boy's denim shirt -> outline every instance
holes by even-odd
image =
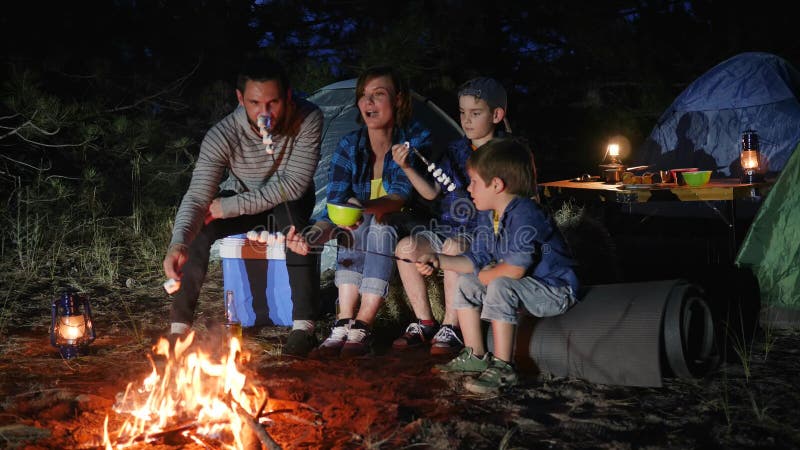
[[[446,155],[437,166],[454,182],[457,187],[453,192],[443,191],[439,205],[440,213],[440,220],[437,227],[434,231],[448,237],[454,236],[460,233],[472,234],[478,223],[478,213],[467,190],[469,183],[466,170],[466,162],[473,150],[470,140],[466,136],[449,143]]]
[[[506,208],[500,219],[498,234],[494,233],[492,222],[492,211],[481,211],[471,247],[464,255],[472,261],[476,275],[486,266],[493,262],[502,262],[527,269],[524,276],[531,276],[551,286],[570,286],[574,294],[578,293],[579,283],[573,268],[575,264],[567,245],[555,223],[534,200],[522,197],[515,197]]]
[[[370,196],[372,173],[372,165],[370,161],[371,150],[368,146],[368,137],[366,126],[345,135],[340,141],[332,156],[329,172],[329,182],[327,188],[327,202],[345,204],[350,197],[354,197],[363,202],[369,200]],[[382,180],[384,188],[388,194],[395,194],[407,199],[411,193],[413,188],[405,173],[393,159],[391,151],[385,154],[383,167]],[[428,154],[428,148],[431,144],[431,136],[429,131],[416,122],[412,122],[407,128],[395,129],[392,140],[393,144],[401,144],[407,140],[412,147],[419,149],[423,154]],[[326,208],[323,208],[316,220],[330,221]],[[415,164],[414,152],[410,152],[409,157],[410,164]]]

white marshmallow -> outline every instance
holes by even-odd
[[[251,230],[247,232],[247,239],[251,241],[257,241],[259,237],[259,232],[255,230]]]
[[[455,190],[456,186],[454,184],[450,184],[447,188],[448,193],[449,192],[453,192],[451,191]]]
[[[429,172],[433,172],[434,171],[436,167],[435,164],[431,163],[427,168],[427,169]]]
[[[275,235],[271,234],[269,234],[266,239],[266,242],[268,246],[273,246],[275,243]]]
[[[434,178],[435,177],[439,177],[442,173],[442,169],[438,168],[440,169],[436,169],[433,173]]]
[[[169,278],[163,285],[164,288],[167,293],[171,295],[179,290],[181,285],[180,281],[172,278]]]
[[[259,243],[267,243],[267,241],[269,237],[269,233],[265,230],[260,232],[259,237],[258,239]]]

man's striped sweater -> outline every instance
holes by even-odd
[[[170,245],[175,244],[190,244],[203,225],[209,206],[220,190],[221,182],[226,190],[234,190],[237,195],[220,199],[224,218],[257,214],[273,208],[285,200],[295,200],[301,197],[313,182],[313,177],[319,160],[323,117],[319,108],[306,100],[296,100],[296,114],[301,117],[302,123],[298,134],[293,138],[280,135],[273,135],[275,155],[267,155],[261,137],[249,125],[245,110],[241,105],[210,129],[201,144],[199,156],[194,169],[189,187],[182,200],[176,216]],[[222,182],[227,173],[227,179]]]

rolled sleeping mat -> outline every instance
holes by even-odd
[[[563,377],[574,377],[601,384],[635,386],[660,387],[664,377],[690,378],[703,375],[719,361],[716,351],[713,319],[701,289],[683,280],[672,280],[588,286],[579,303],[561,316],[539,318],[523,315],[518,326],[515,347],[515,362],[521,370],[533,366],[541,372]],[[491,333],[488,332],[488,345],[491,350]]]

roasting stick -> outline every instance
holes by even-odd
[[[398,261],[414,264],[417,262],[410,259],[397,256],[368,250],[355,248],[351,248],[350,250],[363,253],[386,257]],[[327,244],[320,244],[323,246],[333,248],[338,248],[339,246],[335,244]],[[432,267],[434,266],[430,263],[427,264]],[[294,241],[299,241],[299,239],[295,239]]]
[[[423,162],[426,165],[427,169],[438,183],[442,185],[442,188],[449,192],[454,191],[457,187],[450,177],[441,170],[441,168],[437,168],[436,164],[429,161],[415,147],[411,147],[409,142],[407,140],[404,145],[416,154]]]

